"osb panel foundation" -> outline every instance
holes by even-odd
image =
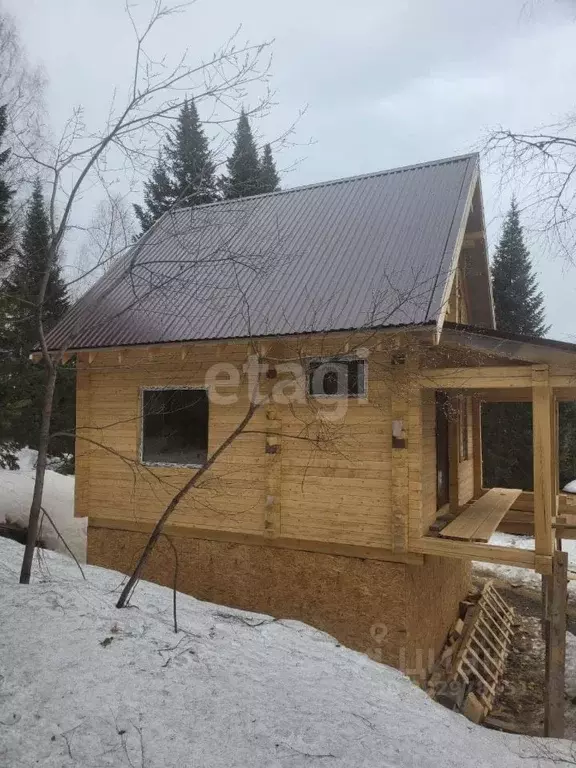
[[[409,674],[423,681],[441,650],[451,626],[457,616],[459,603],[466,595],[470,588],[471,570],[470,561],[432,556],[427,556],[422,567],[406,567],[407,643],[407,655],[405,661],[400,666]]]
[[[429,563],[422,567],[343,556],[173,536],[171,540],[178,554],[178,589],[204,600],[284,618],[298,619],[332,635],[345,645],[364,652],[376,659],[397,667],[413,664],[420,651],[425,659],[440,649],[455,617],[459,600],[465,592],[466,584],[459,585],[462,569],[457,561],[446,562],[443,558],[429,558]],[[90,563],[129,572],[148,538],[144,533],[88,527],[88,559]],[[146,579],[168,586],[174,583],[174,554],[167,541],[161,541],[143,574]]]

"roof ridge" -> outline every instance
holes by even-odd
[[[166,213],[204,209],[236,202],[268,198],[297,192],[307,189],[321,188],[344,183],[383,176],[397,174],[414,170],[473,159],[478,160],[479,156],[478,151],[445,158],[404,166],[400,166],[389,169],[346,177],[341,177],[320,182],[315,182],[285,189],[243,197],[220,200],[195,206],[183,206]]]

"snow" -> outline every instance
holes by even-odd
[[[534,589],[540,594],[542,582],[541,575],[528,569],[481,562],[474,562],[474,572],[484,575],[492,576],[500,580],[505,581],[516,587],[526,587]],[[566,634],[566,656],[565,689],[567,696],[571,699],[576,698],[576,637],[569,630]],[[495,533],[489,540],[489,544],[534,550],[535,542],[533,537],[514,535],[502,533]],[[562,540],[563,550],[568,552],[569,568],[576,571],[576,540]],[[569,599],[576,599],[576,581],[568,581],[568,588]]]
[[[483,562],[474,562],[474,571],[479,574],[492,576],[510,583],[514,586],[523,586],[539,590],[541,589],[541,576],[537,573],[528,569],[512,566]],[[492,545],[530,550],[534,550],[535,542],[533,537],[500,533],[496,532],[490,539],[488,543]],[[563,540],[562,544],[563,550],[568,552],[569,569],[576,570],[576,540]],[[570,581],[568,585],[568,590],[570,598],[576,598],[576,581]]]
[[[576,494],[576,480],[573,480],[566,484],[563,488],[563,492],[565,492],[569,493]]]
[[[565,681],[565,689],[566,693],[570,699],[574,699],[576,696],[576,637],[570,632],[566,632],[566,658]]]
[[[86,519],[74,518],[74,477],[60,474],[52,470],[46,471],[43,499],[43,506],[54,521],[61,534],[77,558],[82,561],[86,561]],[[6,522],[26,527],[28,519],[34,484],[36,452],[30,449],[23,449],[18,455],[20,470],[0,469],[0,523]],[[40,536],[48,548],[63,553],[67,551],[48,520],[44,519]]]
[[[301,623],[225,608],[178,594],[179,634],[172,632],[171,590],[142,582],[130,608],[118,611],[114,606],[121,574],[87,565],[85,582],[71,559],[44,550],[29,587],[16,584],[23,547],[15,542],[0,538],[0,681],[0,765],[27,767],[138,768],[300,768],[314,765],[335,768],[385,768],[394,766],[426,768],[501,768],[549,768],[571,754],[568,742],[513,736],[484,729],[436,704],[402,674],[339,645],[334,639]]]

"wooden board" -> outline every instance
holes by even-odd
[[[481,498],[474,502],[451,523],[442,530],[439,535],[444,538],[449,538],[470,541],[487,542],[522,491],[518,489],[511,489],[493,488],[488,491]]]

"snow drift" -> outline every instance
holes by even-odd
[[[71,559],[45,552],[28,588],[16,584],[22,548],[14,542],[0,539],[0,674],[0,765],[49,768],[118,766],[138,768],[300,768],[313,765],[337,768],[434,767],[550,768],[564,757],[572,765],[568,743],[510,736],[483,729],[437,705],[400,673],[343,647],[332,638],[301,623],[225,608],[178,594],[179,633],[172,632],[171,591],[145,582],[139,586],[130,608],[119,611],[113,607],[122,575],[112,571],[87,566],[88,581],[83,581]]]
[[[43,506],[54,521],[58,529],[77,558],[82,561],[86,561],[86,519],[74,517],[74,477],[60,474],[52,470],[46,470]],[[27,527],[28,517],[34,486],[36,451],[24,448],[18,455],[20,470],[10,470],[0,469],[0,521]],[[50,523],[45,519],[43,523],[40,537],[49,549],[65,553],[65,548]]]

